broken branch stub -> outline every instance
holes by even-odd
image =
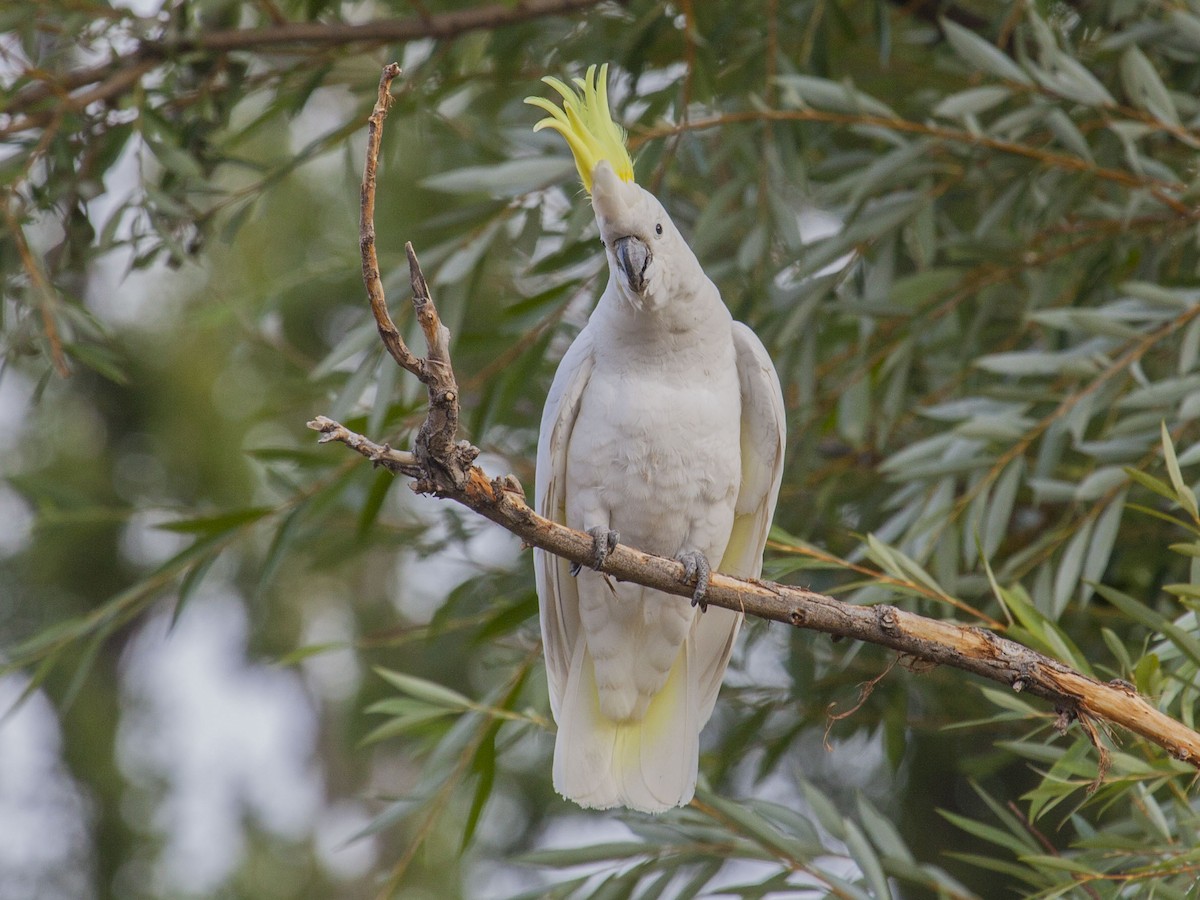
[[[426,469],[435,488],[461,490],[466,483],[468,471],[480,452],[467,442],[456,442],[459,414],[459,390],[450,357],[450,332],[441,321],[411,242],[405,246],[413,295],[412,304],[427,345],[427,356],[422,362],[423,375],[421,379],[427,387],[429,400],[428,413],[416,436],[414,451],[418,460]]]

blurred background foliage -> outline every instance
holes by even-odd
[[[551,733],[527,554],[490,524],[412,493],[350,454],[316,444],[304,421],[320,413],[403,447],[421,418],[421,389],[381,355],[361,287],[357,246],[358,178],[380,64],[403,63],[384,137],[377,221],[381,264],[395,315],[409,330],[403,241],[414,242],[453,338],[467,431],[490,475],[511,471],[530,487],[538,416],[555,363],[597,297],[605,275],[590,212],[565,152],[521,99],[596,62],[610,61],[615,114],[629,127],[640,181],[659,193],[737,316],[754,326],[775,358],[789,405],[789,462],[765,575],[838,595],[992,627],[1097,677],[1128,679],[1169,714],[1193,725],[1200,667],[1200,518],[1192,486],[1200,459],[1200,296],[1196,153],[1200,140],[1200,5],[1193,0],[1011,3],[860,0],[501,3],[297,0],[101,3],[90,0],[10,0],[0,11],[0,179],[4,192],[0,322],[0,646],[5,704],[0,891],[5,897],[732,896],[1188,896],[1200,871],[1200,818],[1190,768],[1124,733],[1103,733],[1113,764],[1098,784],[1098,754],[1077,728],[1056,736],[1053,709],[951,671],[907,671],[882,650],[750,622],[702,746],[703,786],[693,806],[659,818],[575,810],[550,790]]]

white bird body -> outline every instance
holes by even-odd
[[[719,294],[657,200],[602,159],[585,176],[609,261],[610,279],[595,311],[560,363],[543,412],[536,475],[536,508],[541,514],[575,528],[619,533],[622,543],[672,558],[700,555],[728,575],[757,576],[779,486],[783,458],[784,408],[778,380],[763,346],[747,327],[733,321]],[[700,731],[711,714],[742,616],[717,607],[702,613],[690,600],[615,580],[586,567],[573,577],[565,560],[535,549],[535,566],[552,709],[558,725],[553,772],[555,790],[583,806],[660,812],[691,800],[697,776]]]
[[[740,431],[740,395],[729,315],[711,287],[692,302],[707,307],[695,317],[695,327],[673,332],[664,326],[662,313],[634,309],[621,300],[614,281],[589,323],[586,340],[592,349],[592,370],[581,396],[566,460],[566,519],[570,523],[616,530],[627,544],[652,553],[673,556],[683,550],[696,550],[709,559],[720,560],[730,536],[740,479],[740,452],[728,437]],[[601,712],[613,720],[641,719],[652,697],[660,691],[696,614],[688,599],[666,595],[644,598],[641,586],[609,583],[606,577],[584,569],[577,578],[581,622],[595,668]]]

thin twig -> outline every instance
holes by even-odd
[[[466,473],[480,452],[466,442],[455,443],[459,418],[459,390],[450,360],[450,333],[442,323],[430,296],[428,285],[411,244],[406,244],[413,295],[412,305],[427,345],[427,357],[423,359],[412,353],[390,316],[379,270],[375,244],[374,212],[377,181],[377,166],[383,122],[391,102],[390,86],[401,70],[398,64],[392,63],[382,69],[376,102],[368,121],[368,143],[361,190],[360,247],[364,285],[381,340],[395,361],[427,386],[430,410],[416,437],[413,456],[423,471],[431,476],[430,484],[448,483],[459,489],[466,482]],[[414,486],[425,491],[429,487],[423,479]]]
[[[830,733],[835,723],[853,715],[863,706],[873,693],[878,684],[885,678],[903,657],[897,654],[883,671],[874,677],[859,685],[859,695],[854,705],[844,712],[835,712],[837,702],[830,703],[826,710],[827,722],[823,739],[823,743],[827,752],[832,750],[829,740]]]
[[[362,455],[378,467],[382,467],[393,473],[415,478],[419,478],[424,474],[415,454],[407,451],[399,451],[392,448],[387,444],[378,444],[353,432],[336,422],[323,416],[319,416],[307,423],[308,427],[321,433],[318,443],[339,442],[344,444]]]
[[[1103,167],[1080,157],[954,128],[934,125],[901,118],[811,109],[762,109],[727,113],[643,130],[630,136],[631,149],[649,140],[674,136],[684,131],[694,131],[740,123],[757,122],[815,122],[876,127],[891,131],[921,135],[945,141],[964,144],[1031,159],[1053,168],[1082,173],[1129,188],[1144,189],[1175,213],[1192,218],[1196,212],[1194,208],[1169,195],[1165,191],[1183,191],[1185,183],[1140,176],[1122,170]]]
[[[987,627],[997,630],[1004,629],[1004,623],[976,608],[942,591],[938,591],[924,584],[886,574],[880,571],[838,556],[828,551],[809,546],[790,544],[768,539],[767,546],[791,554],[806,556],[824,563],[832,564],[843,570],[855,572],[866,576],[876,583],[890,585],[920,594],[933,600],[950,605],[976,618]]]
[[[10,197],[4,200],[5,214],[8,228],[28,277],[32,288],[38,298],[44,333],[50,348],[50,355],[56,370],[63,378],[71,376],[71,370],[67,360],[54,312],[59,300],[58,296],[29,247],[23,228]]]
[[[424,39],[446,40],[475,31],[492,30],[536,19],[575,13],[597,5],[603,0],[523,0],[515,3],[505,2],[407,18],[386,19],[354,24],[337,22],[276,22],[269,26],[183,33],[140,41],[130,52],[112,62],[80,68],[46,78],[23,88],[9,102],[4,111],[13,117],[54,96],[64,98],[73,91],[104,81],[109,85],[103,96],[107,99],[139,82],[145,73],[176,53],[201,50],[217,54],[268,48],[275,52],[306,52],[315,47],[394,45]],[[41,120],[39,113],[12,120],[0,134],[17,132],[38,125]]]
[[[534,19],[577,12],[597,5],[602,0],[523,0],[517,3],[498,3],[490,6],[470,7],[430,16],[372,21],[358,24],[313,22],[300,22],[277,26],[204,32],[167,39],[153,45],[168,50],[205,50],[225,52],[259,48],[283,49],[292,46],[344,45],[357,43],[377,45],[424,39],[446,39],[479,30],[489,30]]]
[[[680,96],[678,110],[679,121],[686,123],[689,119],[694,85],[696,62],[696,46],[698,38],[698,31],[693,0],[680,0],[680,7],[683,13],[685,23],[684,34],[684,55],[685,71]],[[668,144],[655,169],[649,188],[652,193],[658,195],[663,181],[671,161],[677,153],[684,134],[681,130]]]
[[[1055,846],[1034,824],[1021,810],[1017,803],[1011,800],[1006,805],[1009,810],[1018,820],[1029,833],[1041,846],[1048,854],[1057,857],[1062,856]],[[1095,900],[1101,900],[1100,896],[1091,886],[1081,883],[1081,887],[1087,895]]]
[[[399,65],[393,62],[384,68],[379,82],[378,99],[368,120],[368,147],[361,190],[360,219],[360,253],[362,261],[362,275],[373,315],[383,344],[393,358],[400,366],[414,375],[423,383],[428,381],[423,362],[410,351],[390,316],[383,291],[375,246],[374,214],[377,172],[377,162],[383,121],[391,102],[390,87],[392,82],[401,72]]]

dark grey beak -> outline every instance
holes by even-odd
[[[646,287],[645,274],[652,257],[650,249],[646,243],[636,236],[627,236],[615,240],[613,246],[613,253],[617,263],[624,274],[629,287],[640,295]]]

